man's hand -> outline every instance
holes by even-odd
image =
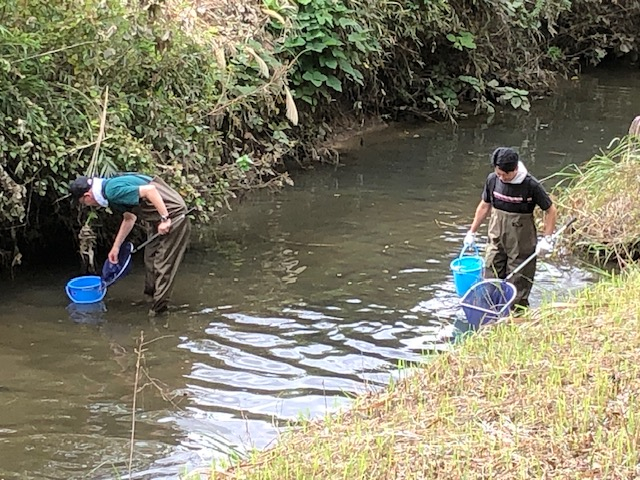
[[[119,250],[121,249],[114,244],[111,250],[109,251],[108,255],[108,259],[112,264],[116,264],[118,263],[119,255]]]
[[[554,239],[550,236],[545,236],[537,243],[536,251],[538,255],[543,254],[551,254],[554,249]]]
[[[464,239],[463,244],[465,248],[471,247],[475,245],[476,241],[476,234],[472,232],[469,230],[465,236]]]
[[[158,233],[161,235],[165,235],[169,233],[171,226],[171,220],[172,219],[168,218],[167,219],[163,221],[158,224]]]

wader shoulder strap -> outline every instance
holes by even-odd
[[[489,190],[490,202],[492,207],[495,207],[494,202],[495,200],[494,193],[496,186],[497,177],[493,176],[489,181],[489,186],[488,184]]]

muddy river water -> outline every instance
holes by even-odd
[[[138,372],[132,478],[175,479],[187,470],[209,465],[213,459],[270,445],[282,427],[303,417],[316,417],[349,404],[348,396],[383,388],[402,362],[419,361],[452,345],[447,338],[461,319],[449,264],[459,252],[489,168],[489,154],[496,146],[517,146],[532,174],[544,179],[568,164],[586,160],[615,137],[624,134],[634,116],[640,114],[640,76],[635,72],[611,72],[584,76],[552,98],[535,103],[530,113],[500,112],[490,124],[483,119],[463,120],[455,129],[449,124],[401,125],[355,139],[344,150],[340,166],[321,166],[295,175],[295,186],[274,195],[256,195],[238,205],[218,224],[198,230],[181,270],[174,297],[177,308],[166,318],[150,321],[144,307],[131,305],[142,297],[142,259],[136,256],[133,272],[111,287],[99,308],[83,309],[69,305],[63,285],[77,273],[77,263],[20,273],[15,280],[3,280],[0,297],[0,479],[128,478],[133,392]],[[540,261],[532,302],[591,283],[593,275],[573,260]],[[135,346],[142,335],[146,345],[137,370]]]

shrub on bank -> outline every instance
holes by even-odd
[[[578,252],[585,252],[600,265],[605,266],[613,261],[622,267],[636,260],[640,254],[640,211],[637,205],[637,200],[640,195],[640,137],[632,134],[612,141],[608,147],[580,166],[572,165],[556,175],[562,179],[557,186],[558,194],[558,205],[577,219],[573,233],[567,237],[567,246]]]
[[[202,31],[197,38],[186,34],[175,21],[161,20],[162,11],[157,4],[146,8],[128,6],[117,0],[97,2],[7,2],[1,12],[4,26],[0,28],[0,168],[0,181],[10,194],[0,196],[0,229],[12,227],[17,243],[43,236],[53,224],[63,223],[70,232],[80,228],[70,202],[66,199],[68,180],[85,173],[107,175],[116,171],[158,172],[183,193],[188,203],[198,208],[204,218],[228,205],[228,200],[244,190],[269,185],[281,186],[289,178],[275,168],[296,143],[289,136],[290,123],[283,113],[283,66],[270,57],[271,70],[266,78],[259,74],[250,41],[231,52],[213,52]],[[2,235],[2,246],[7,247],[9,236]],[[102,137],[101,119],[106,120]]]
[[[317,147],[336,124],[373,115],[391,120],[404,115],[455,120],[470,111],[489,114],[500,104],[528,111],[532,95],[551,90],[555,73],[574,73],[584,61],[595,65],[607,55],[637,54],[640,12],[616,2],[549,0],[534,3],[488,0],[477,2],[411,0],[406,2],[310,0],[212,0],[195,6],[176,0],[131,3],[114,0],[57,2],[8,0],[0,11],[0,174],[0,229],[10,234],[0,236],[0,258],[15,261],[19,247],[40,245],[51,231],[76,232],[85,221],[64,199],[67,181],[78,173],[109,173],[120,169],[161,173],[207,219],[229,206],[229,200],[251,189],[281,186],[290,181],[283,160],[323,161],[329,151]],[[105,122],[104,137],[100,136],[102,118]]]

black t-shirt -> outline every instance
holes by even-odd
[[[533,212],[537,204],[544,212],[551,207],[552,203],[551,199],[538,180],[528,173],[521,184],[504,183],[499,179],[495,173],[490,173],[487,178],[482,195],[483,201],[490,203],[493,207],[506,212],[529,214]]]

